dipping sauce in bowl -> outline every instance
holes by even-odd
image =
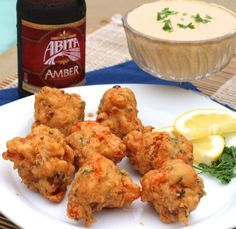
[[[130,53],[136,63],[143,69],[155,76],[165,79],[176,81],[189,81],[193,79],[198,79],[209,75],[223,68],[229,61],[235,52],[236,42],[236,15],[228,9],[218,5],[198,1],[182,0],[167,0],[165,1],[159,1],[143,5],[129,12],[123,19],[125,29]]]

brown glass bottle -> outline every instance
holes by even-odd
[[[26,96],[38,91],[41,87],[46,85],[53,87],[62,88],[84,84],[85,60],[86,8],[85,0],[17,0],[17,7],[18,59],[18,87],[20,96]]]

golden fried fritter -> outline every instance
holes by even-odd
[[[152,203],[156,211],[159,215],[162,222],[166,223],[170,223],[178,221],[182,222],[187,226],[189,222],[188,219],[189,213],[195,210],[199,203],[202,196],[205,195],[203,182],[201,178],[197,176],[196,172],[194,170],[191,166],[186,164],[182,160],[178,159],[176,160],[171,160],[164,163],[160,169],[156,170],[152,170],[145,174],[145,175],[141,180],[142,189],[141,200],[144,202],[148,202]]]
[[[77,166],[81,166],[84,160],[89,154],[94,152],[99,153],[116,163],[120,162],[126,154],[126,147],[123,143],[121,139],[112,133],[109,128],[102,125],[94,121],[85,121],[79,123],[72,128],[73,133],[66,138],[66,142],[71,146],[75,153],[76,161]]]
[[[128,133],[134,130],[144,128],[140,120],[137,116],[138,112],[137,108],[137,104],[134,93],[128,88],[122,88],[119,86],[115,86],[105,92],[101,100],[98,111],[97,120],[101,124],[110,128],[113,133],[122,138]]]
[[[73,180],[69,194],[67,209],[67,213],[69,217],[75,220],[83,219],[87,226],[91,225],[94,220],[94,215],[93,217],[92,212],[100,211],[104,208],[129,207],[133,201],[140,197],[140,187],[133,183],[133,182],[129,176],[125,171],[120,169],[110,160],[99,154],[91,154],[77,173],[74,180]]]
[[[71,127],[80,121],[84,121],[84,115],[85,103],[78,94],[68,94],[61,90],[55,88],[51,88],[46,86],[41,89],[35,96],[35,111],[34,115],[35,119],[34,127],[41,124],[46,125],[52,128],[56,128],[60,130],[63,134],[67,135],[71,133]]]
[[[133,131],[126,136],[123,140],[126,145],[127,149],[127,156],[130,162],[136,170],[143,174],[152,169],[158,169],[166,160],[173,159],[181,159],[188,164],[193,165],[193,147],[191,142],[186,139],[183,135],[177,134],[170,135],[169,133],[165,132],[153,132],[152,128],[148,127],[141,131]]]
[[[18,173],[21,178],[23,183],[29,188],[34,191],[37,191],[49,200],[53,202],[60,202],[63,198],[67,188],[67,185],[71,183],[71,179],[74,172],[74,165],[73,167],[74,157],[73,151],[64,141],[64,137],[59,130],[40,125],[32,129],[32,133],[25,138],[17,137],[7,142],[7,152],[3,153],[3,159],[12,161],[14,164],[14,169],[17,169]]]

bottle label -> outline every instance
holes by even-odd
[[[43,86],[48,86],[52,87],[63,88],[71,86],[80,85],[84,83],[85,61],[85,33],[86,23],[85,18],[74,23],[59,25],[45,25],[32,23],[28,21],[22,20],[22,74],[22,86],[24,90],[33,93],[38,91]]]

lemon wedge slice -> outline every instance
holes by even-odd
[[[214,161],[218,159],[221,155],[223,151],[225,144],[224,138],[222,136],[218,135],[209,135],[211,136],[204,137],[204,138],[192,141],[193,145],[193,152],[194,162],[198,164],[201,163],[203,163],[209,165]]]
[[[208,109],[200,109],[196,110],[192,110],[181,115],[175,120],[174,125],[174,130],[184,135],[187,139],[191,140],[198,139],[211,135],[228,133],[232,132],[236,132],[236,112],[228,110]]]
[[[227,133],[229,134],[224,134],[223,136],[225,140],[225,144],[227,147],[231,147],[232,146],[236,147],[236,133]]]

